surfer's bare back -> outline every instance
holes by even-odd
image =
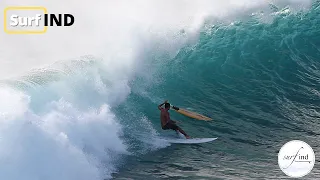
[[[177,131],[175,132],[179,131],[181,133],[188,139],[190,138],[180,127],[176,125],[176,121],[174,121],[170,119],[170,115],[168,111],[169,111],[170,107],[170,103],[167,102],[167,99],[166,101],[158,106],[158,108],[161,112],[160,117],[162,129],[165,130],[171,129]],[[165,106],[163,109],[162,106],[165,105]]]

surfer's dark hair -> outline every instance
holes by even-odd
[[[170,103],[165,103],[165,108],[170,108]]]

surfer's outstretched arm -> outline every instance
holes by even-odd
[[[161,110],[161,108],[166,102],[167,104],[167,99],[166,101],[159,105],[158,104],[158,109]]]

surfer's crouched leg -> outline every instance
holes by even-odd
[[[177,125],[171,122],[168,122],[163,128],[164,130],[171,129],[177,131],[179,128]]]
[[[170,122],[168,122],[163,128],[164,130],[171,129],[177,131],[179,131],[181,133],[188,139],[190,138],[183,130],[174,123]]]

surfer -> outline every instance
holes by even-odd
[[[158,106],[158,108],[161,112],[160,118],[161,122],[162,129],[164,130],[171,129],[176,131],[177,132],[179,131],[181,133],[188,139],[190,138],[180,127],[176,125],[176,121],[174,121],[170,119],[170,115],[168,111],[169,111],[170,107],[170,103],[167,102],[167,99],[166,101]],[[165,108],[162,108],[163,105],[165,105]]]

